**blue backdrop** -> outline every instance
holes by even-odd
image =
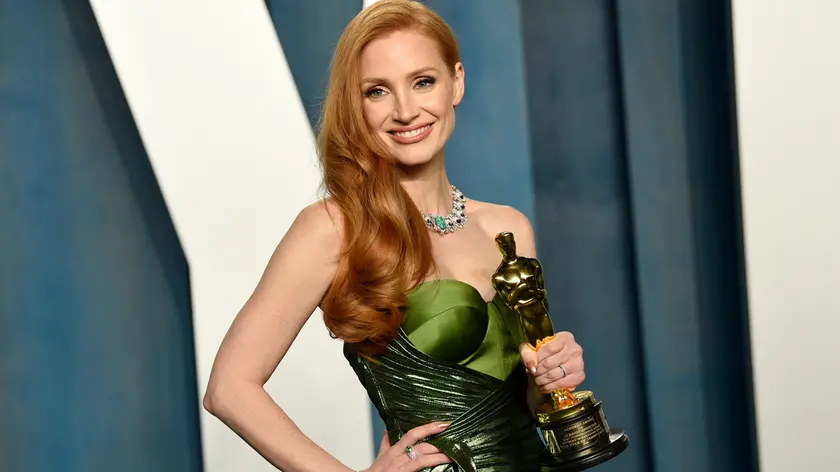
[[[525,1],[502,0],[427,0],[454,28],[462,49],[467,89],[446,155],[451,179],[473,197],[517,207],[530,217],[536,229],[539,257],[544,263],[555,326],[574,332],[585,349],[588,377],[585,386],[603,400],[611,424],[624,427],[632,437],[632,447],[599,471],[738,472],[757,470],[756,447],[740,227],[738,175],[733,108],[730,5],[727,0],[534,0]],[[319,51],[289,59],[305,100],[314,103],[309,83],[324,83],[332,45],[317,38],[335,38],[354,12],[342,10],[342,0],[302,2],[270,1],[275,18],[287,8],[308,19],[320,11],[331,12],[334,31],[323,21],[275,21],[282,44],[321,44]],[[376,444],[382,428],[376,419]]]
[[[60,471],[200,471],[202,467],[198,420],[198,405],[187,265],[88,1],[79,0],[14,2],[0,14],[0,181],[0,245],[3,259],[0,265],[0,470],[33,472]]]
[[[533,220],[557,328],[572,330],[586,350],[588,387],[603,400],[611,424],[626,428],[633,440],[630,450],[598,471],[725,472],[757,471],[733,102],[730,6],[728,0],[428,0],[456,29],[466,69],[467,92],[447,154],[451,179],[473,197],[517,207]],[[0,470],[182,471],[202,469],[187,265],[88,2],[37,0],[17,3],[0,15],[0,44],[11,45],[0,57],[0,240],[3,250],[0,280]],[[314,124],[326,84],[330,56],[341,29],[361,7],[361,0],[268,0],[268,7],[308,114]]]

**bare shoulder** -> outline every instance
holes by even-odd
[[[501,232],[512,232],[522,255],[530,255],[534,250],[534,233],[532,225],[527,216],[514,207],[472,200],[467,201],[474,208],[473,216],[476,222],[489,237],[493,238]]]
[[[473,200],[467,202],[473,207],[474,211],[473,217],[475,218],[479,225],[494,236],[500,232],[512,232],[516,233],[521,232],[533,233],[532,226],[529,220],[522,212],[511,206],[490,203]]]
[[[330,198],[320,199],[304,207],[299,213],[294,223],[308,226],[308,229],[313,229],[329,233],[340,234],[343,226],[343,220],[339,206]]]
[[[339,254],[343,238],[343,217],[337,204],[330,199],[321,199],[305,207],[300,211],[286,236],[303,240],[311,244],[317,245],[327,253]]]

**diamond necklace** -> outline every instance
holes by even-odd
[[[462,192],[453,185],[451,185],[452,193],[452,210],[448,214],[443,216],[430,214],[421,212],[426,226],[431,230],[440,234],[446,234],[455,232],[464,227],[467,220],[465,206],[466,199]]]

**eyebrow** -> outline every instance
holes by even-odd
[[[427,66],[413,71],[406,76],[411,77],[415,77],[431,71],[438,72],[436,68],[431,66]],[[363,85],[371,83],[386,83],[389,81],[382,78],[374,78],[366,78],[361,81]]]

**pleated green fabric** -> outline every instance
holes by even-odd
[[[426,440],[438,447],[454,460],[453,464],[442,465],[429,470],[433,472],[518,472],[562,470],[559,464],[546,452],[526,403],[527,375],[519,363],[518,347],[521,336],[518,319],[496,298],[486,303],[472,286],[456,281],[436,281],[422,285],[409,296],[409,308],[403,328],[384,353],[375,357],[359,355],[349,343],[345,345],[344,353],[385,423],[392,445],[413,427],[437,421],[451,422],[450,428]],[[423,349],[414,344],[414,338]]]
[[[506,378],[513,369],[521,365],[518,347],[524,338],[517,314],[509,309],[498,296],[486,303],[478,290],[471,285],[454,279],[440,279],[423,283],[410,293],[408,299],[409,306],[402,327],[411,342],[418,350],[437,359],[454,362],[502,380]]]

